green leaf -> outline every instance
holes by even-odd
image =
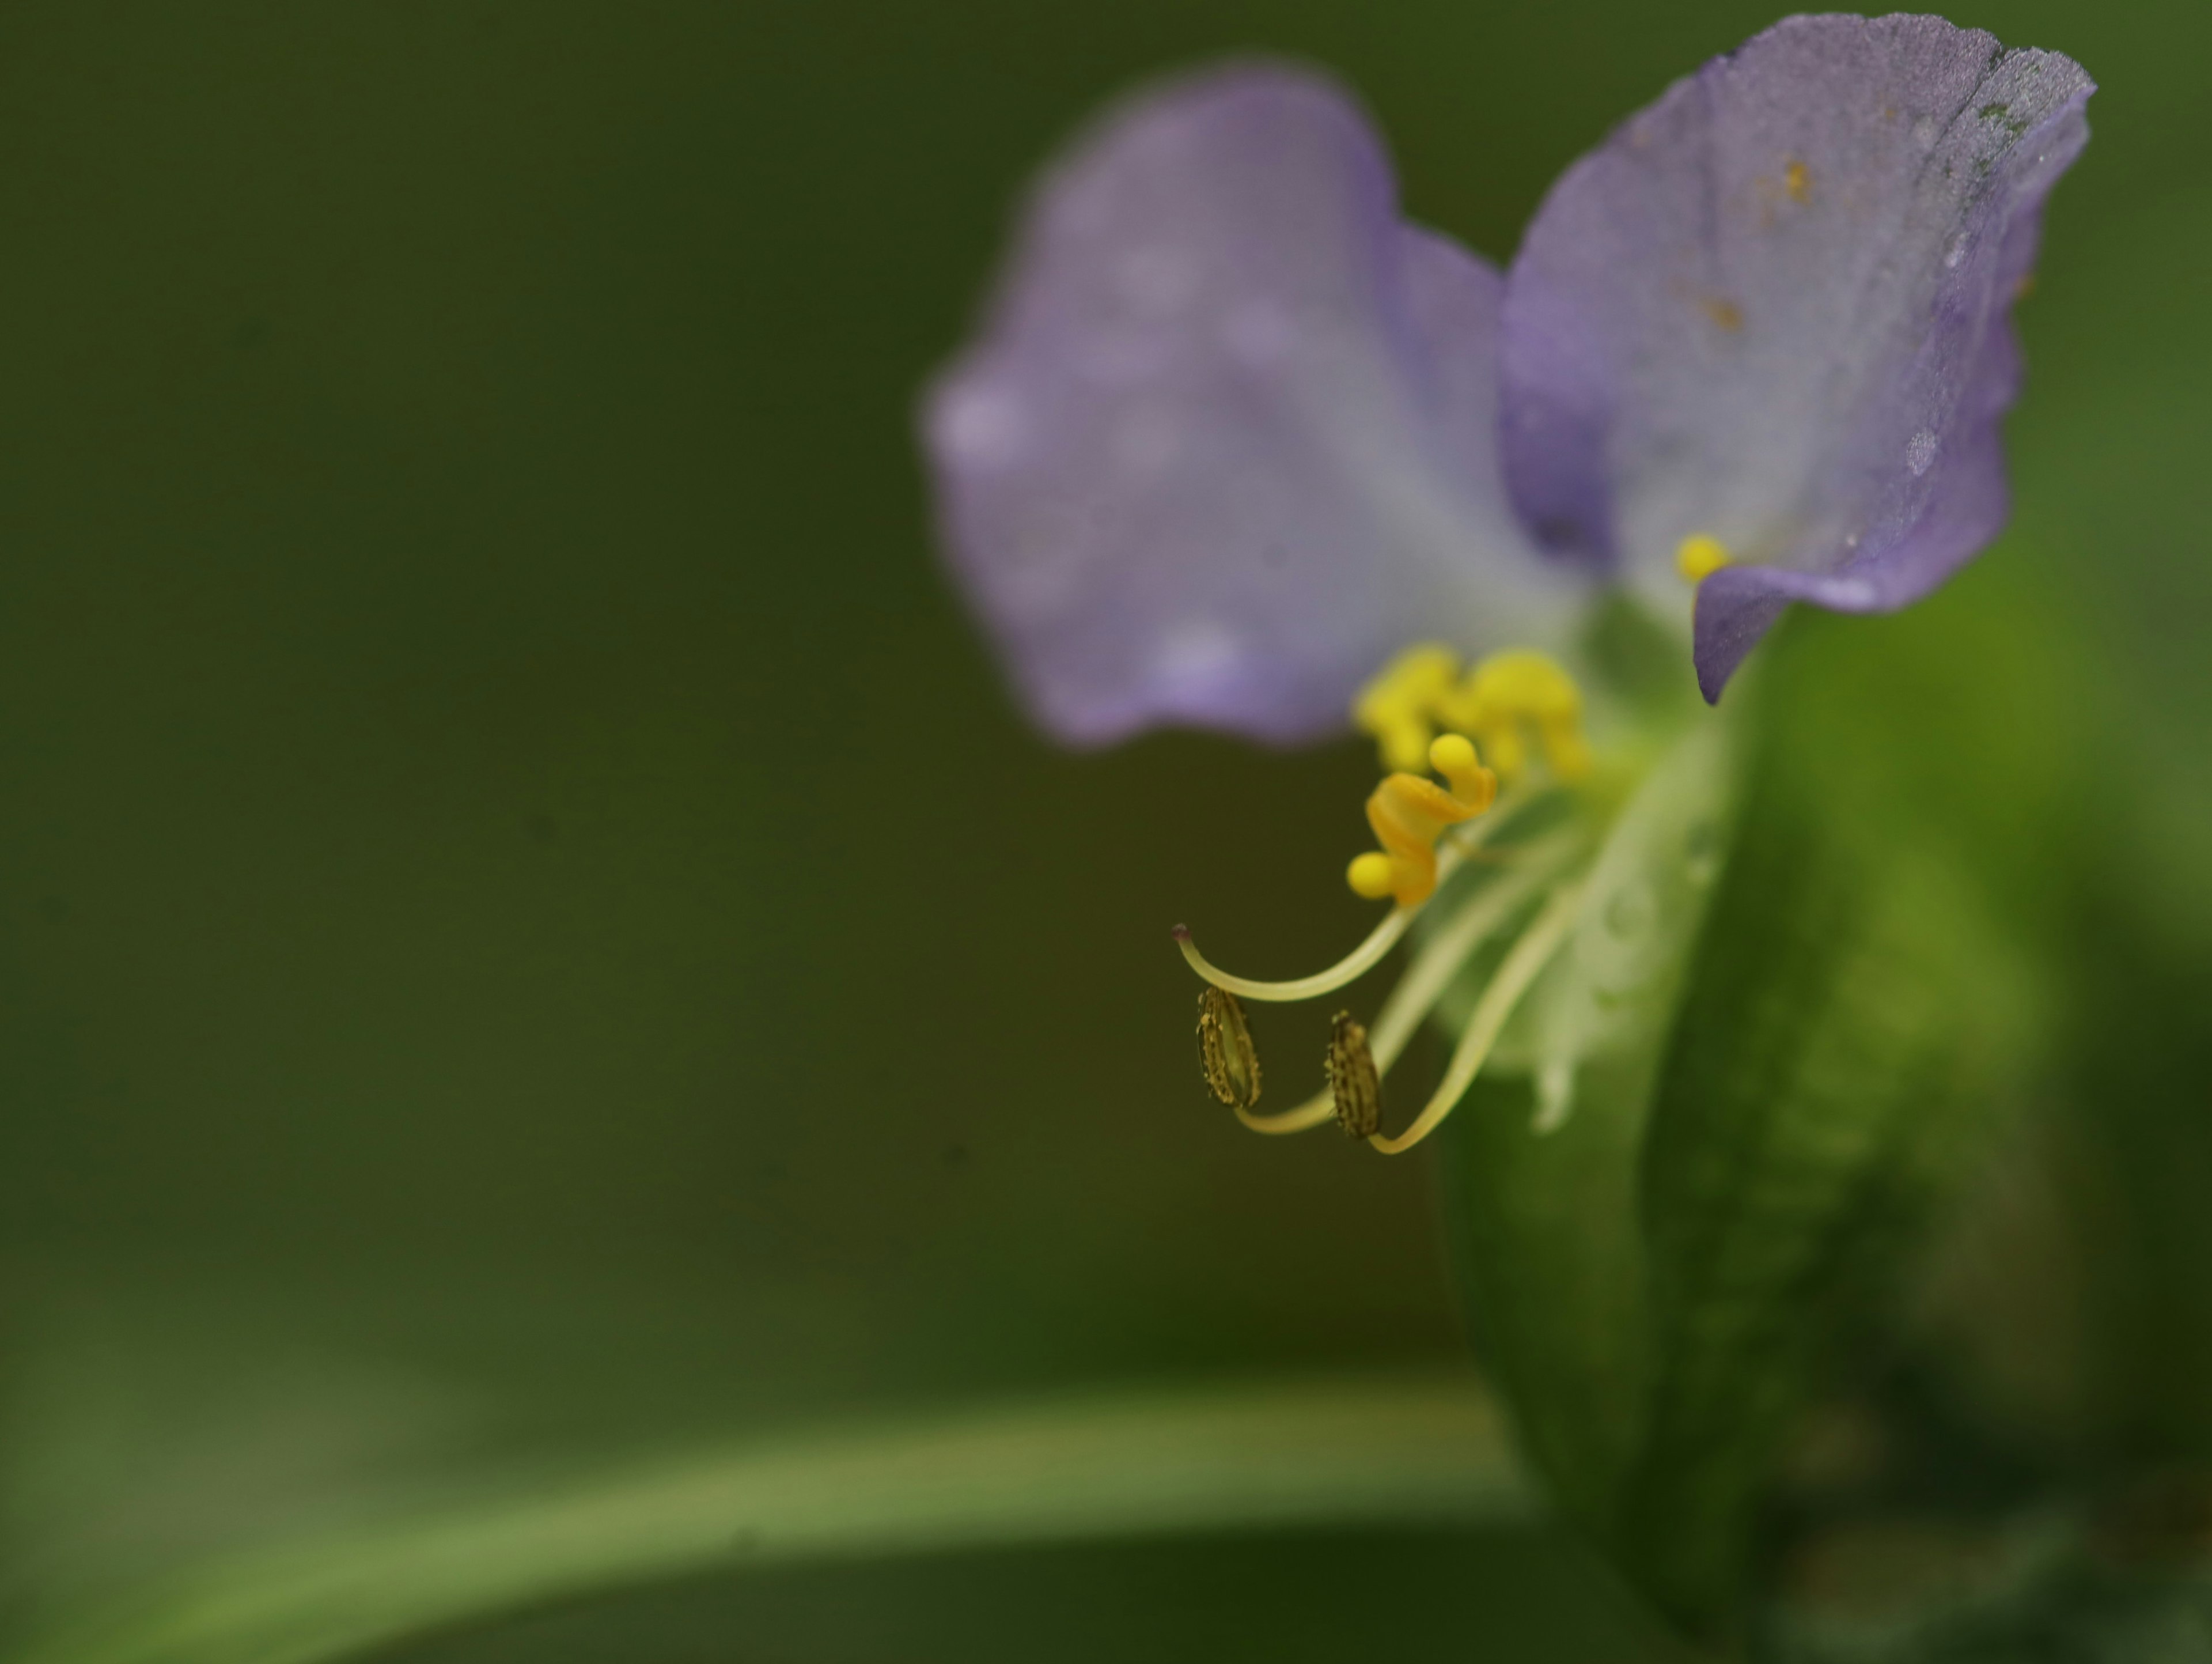
[[[1818,627],[1795,636],[1760,687],[1731,694],[1738,712],[1757,694],[1756,739],[1737,762],[1686,747],[1665,759],[1613,828],[1590,884],[1583,945],[1599,945],[1626,898],[1650,917],[1632,1000],[1604,985],[1601,954],[1570,956],[1530,1023],[1571,1036],[1571,1113],[1555,1132],[1536,1131],[1557,1107],[1558,1070],[1486,1083],[1455,1123],[1448,1164],[1460,1256],[1478,1338],[1563,1509],[1662,1607],[1693,1631],[1727,1626],[1743,1584],[1754,1513],[1783,1441],[1844,1343],[1863,1330],[1930,1214],[2002,1108],[2033,1036],[2036,984],[1992,902],[2018,889],[2005,862],[1975,862],[1955,833],[1957,784],[1928,753],[1911,699],[1881,710],[1848,692],[1905,686],[1940,700],[1943,678],[1976,667],[1898,651],[1894,631],[1844,641]],[[1954,699],[1948,722],[1929,728],[1947,742],[2004,699]],[[1727,814],[1731,770],[1745,780],[1740,820]],[[1708,911],[1694,875],[1718,870]]]
[[[702,1572],[959,1549],[1179,1533],[1329,1524],[1437,1525],[1514,1521],[1525,1513],[1525,1493],[1490,1402],[1472,1380],[1458,1376],[1305,1382],[1103,1397],[805,1434],[690,1454],[562,1484],[543,1484],[372,1525],[285,1538],[185,1568],[130,1596],[109,1591],[92,1611],[58,1622],[13,1655],[26,1664],[304,1664],[350,1655],[454,1623]]]
[[[1531,994],[1504,1051],[1528,1080],[1487,1082],[1461,1115],[1451,1169],[1461,1187],[1457,1216],[1475,1297],[1478,1333],[1515,1403],[1522,1433],[1569,1515],[1585,1523],[1605,1519],[1643,1442],[1650,1340],[1636,1189],[1644,1127],[1688,961],[1727,841],[1734,763],[1727,726],[1708,719],[1660,761],[1622,812],[1583,887],[1579,916],[1566,946]]]
[[[1894,826],[1878,835],[1839,814],[1802,758],[1792,753],[1770,760],[1701,952],[1659,1089],[1641,1178],[1653,1355],[1645,1446],[1619,1502],[1618,1542],[1640,1576],[1673,1610],[1706,1616],[1727,1600],[1741,1569],[1751,1509],[1773,1454],[1841,1336],[1859,1321],[1948,1179],[1990,1128],[2030,1019],[2022,972],[1954,864]]]

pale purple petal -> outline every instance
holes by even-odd
[[[1036,718],[1063,740],[1103,743],[1152,723],[1176,721],[1290,741],[1341,726],[1358,685],[1404,645],[1439,637],[1471,649],[1519,638],[1553,616],[1567,584],[1535,557],[1507,506],[1496,455],[1494,346],[1499,278],[1473,256],[1399,218],[1389,164],[1369,125],[1345,94],[1310,74],[1252,65],[1158,88],[1113,113],[1042,180],[982,337],[931,389],[923,423],[950,564],[1000,643]]]
[[[2019,383],[2008,310],[2033,261],[2044,198],[2085,142],[2089,79],[2065,57],[2002,48],[1992,37],[1930,17],[1792,17],[1677,85],[1565,174],[1547,199],[1509,276],[1503,350],[1505,453],[1516,501],[1547,543],[1612,564],[1638,591],[1679,606],[1687,595],[1671,569],[1680,539],[1698,533],[1719,538],[1744,564],[1705,581],[1696,598],[1697,667],[1710,698],[1788,600],[1862,612],[1901,606],[1941,583],[1996,533],[2007,509],[1998,424]]]

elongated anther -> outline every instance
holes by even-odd
[[[1206,1084],[1219,1102],[1242,1113],[1250,1111],[1260,1097],[1262,1084],[1260,1065],[1242,1007],[1233,995],[1210,984],[1201,990],[1199,1001],[1198,1032],[1202,1073]]]
[[[1346,1011],[1334,1016],[1325,1064],[1335,1118],[1347,1137],[1364,1139],[1376,1132],[1379,1125],[1381,1095],[1379,1072],[1368,1044],[1367,1030]]]

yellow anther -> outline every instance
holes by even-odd
[[[1372,900],[1392,897],[1402,906],[1417,906],[1436,888],[1437,866],[1435,842],[1446,828],[1486,812],[1496,796],[1497,777],[1480,763],[1473,743],[1461,734],[1445,734],[1431,743],[1428,761],[1449,782],[1449,789],[1418,775],[1401,771],[1388,776],[1367,801],[1366,814],[1382,849],[1357,856],[1347,869],[1347,881],[1356,893]]]
[[[1699,583],[1714,573],[1734,564],[1734,558],[1727,546],[1717,539],[1707,533],[1696,533],[1683,539],[1678,546],[1675,555],[1676,569],[1683,580],[1693,585]]]
[[[1380,851],[1369,851],[1353,858],[1347,869],[1347,881],[1353,892],[1364,899],[1378,900],[1391,897],[1395,890],[1395,876],[1391,856]]]
[[[1416,906],[1433,892],[1437,881],[1436,839],[1447,826],[1483,814],[1495,799],[1499,777],[1512,779],[1527,769],[1533,739],[1556,777],[1571,782],[1587,773],[1591,759],[1581,729],[1582,697],[1573,680],[1554,660],[1531,650],[1510,651],[1480,661],[1462,678],[1455,655],[1442,646],[1426,643],[1400,655],[1361,692],[1352,711],[1358,726],[1376,738],[1389,775],[1368,801],[1367,814],[1382,849],[1355,858],[1346,874],[1351,888],[1366,899],[1395,898],[1401,906]],[[1447,789],[1415,772],[1425,765],[1445,777]]]
[[[1358,692],[1352,712],[1356,725],[1376,740],[1385,769],[1411,772],[1424,767],[1436,728],[1435,714],[1439,702],[1449,696],[1458,677],[1458,656],[1448,647],[1431,643],[1413,647],[1399,655]]]
[[[1461,678],[1457,660],[1448,648],[1425,643],[1400,655],[1360,692],[1352,710],[1356,724],[1376,739],[1385,769],[1410,775],[1428,765],[1460,785],[1454,770],[1480,770],[1473,748],[1445,753],[1465,762],[1449,764],[1431,749],[1441,729],[1446,740],[1470,735],[1497,775],[1510,781],[1524,772],[1529,762],[1529,740],[1539,741],[1554,775],[1571,781],[1587,772],[1589,755],[1580,728],[1581,696],[1573,680],[1553,659],[1530,650],[1509,651],[1482,660]],[[1705,539],[1725,563],[1726,551]]]
[[[1261,1072],[1243,1010],[1235,996],[1211,984],[1200,990],[1198,1027],[1202,1074],[1208,1088],[1219,1102],[1243,1112],[1251,1110],[1261,1094]]]
[[[1496,795],[1497,776],[1482,765],[1474,743],[1460,734],[1448,734],[1437,738],[1429,747],[1428,759],[1431,768],[1447,780],[1452,797],[1479,814],[1489,808]]]
[[[1786,168],[1784,178],[1787,193],[1794,203],[1802,205],[1810,201],[1812,180],[1809,170],[1802,161],[1792,160]]]
[[[1471,735],[1498,776],[1511,782],[1528,767],[1531,735],[1540,745],[1554,776],[1571,782],[1588,774],[1591,757],[1581,728],[1582,696],[1571,677],[1553,658],[1530,650],[1516,650],[1493,655],[1476,664],[1443,713],[1447,726]]]
[[[1485,792],[1479,802],[1464,801],[1424,777],[1401,772],[1388,775],[1367,800],[1365,814],[1382,851],[1361,856],[1346,874],[1356,893],[1375,899],[1389,894],[1402,907],[1413,907],[1426,900],[1436,888],[1437,867],[1435,841],[1449,826],[1473,819],[1489,807],[1490,793]],[[1494,789],[1494,777],[1478,765],[1476,772]]]

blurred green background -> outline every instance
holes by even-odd
[[[966,329],[1024,177],[1097,102],[1147,72],[1255,48],[1322,62],[1359,88],[1391,138],[1412,212],[1502,259],[1550,178],[1632,107],[1778,15],[1748,3],[1012,4],[37,3],[0,22],[0,1626],[210,1549],[384,1512],[497,1476],[850,1411],[958,1404],[1079,1384],[1451,1363],[1464,1349],[1420,1161],[1376,1161],[1333,1139],[1253,1141],[1204,1100],[1192,1067],[1189,982],[1164,933],[1185,917],[1240,968],[1289,972],[1334,954],[1364,916],[1334,881],[1370,771],[1357,744],[1290,758],[1178,734],[1090,759],[1056,754],[1023,728],[936,568],[910,433],[915,389]],[[2102,643],[2126,743],[2051,765],[2130,804],[2112,840],[2198,989],[2212,923],[2204,451],[2212,373],[2210,9],[2194,0],[1994,0],[1954,19],[2075,55],[2100,80],[2093,148],[2057,196],[2027,330],[2032,389],[2014,424],[2019,534],[1937,606],[2032,572]],[[1099,1655],[1222,1656],[1264,1633],[1386,1643],[1475,1623],[1498,1659],[1622,1656],[1594,1573],[1547,1538],[1466,1535],[1030,1555],[672,1592],[638,1613],[444,1643],[422,1657],[635,1657],[646,1624],[680,1657],[1025,1656],[1080,1611]],[[994,1630],[961,1618],[1021,1587]]]

